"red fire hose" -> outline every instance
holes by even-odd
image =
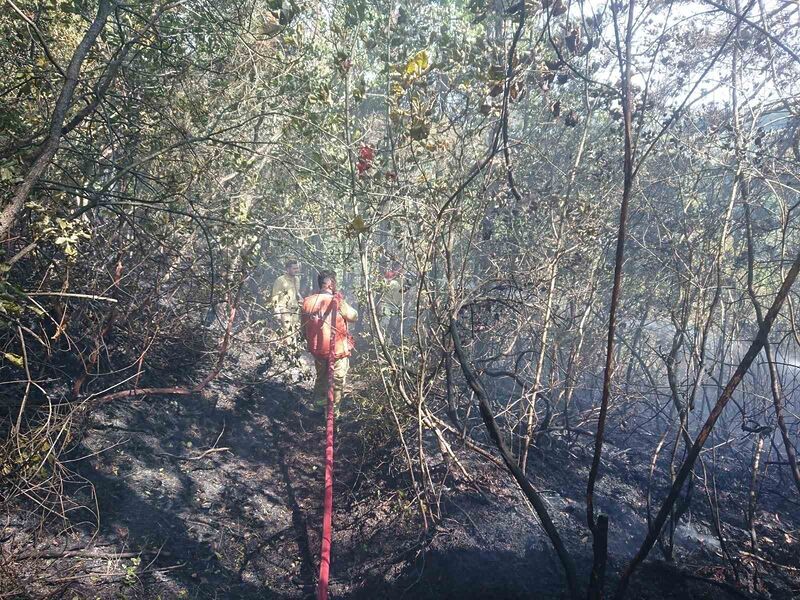
[[[334,380],[336,321],[338,314],[338,298],[334,294],[331,310],[331,332],[328,362],[328,388],[326,438],[325,463],[325,481],[323,511],[323,524],[320,559],[320,568],[317,593],[317,600],[328,600],[328,592],[331,551],[332,523],[333,493],[334,424]]]

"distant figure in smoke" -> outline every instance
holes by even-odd
[[[297,260],[288,260],[285,264],[285,273],[276,279],[272,289],[271,302],[275,317],[279,325],[281,338],[292,343],[296,339],[299,332],[300,320],[300,305],[303,299],[299,289],[299,282],[298,277],[300,270],[300,266]]]
[[[354,347],[353,339],[348,330],[348,324],[357,320],[358,314],[337,290],[335,273],[323,269],[318,276],[319,291],[304,300],[302,311],[302,326],[309,350],[315,359],[316,378],[314,389],[314,402],[319,406],[325,406],[328,390],[328,362],[335,357],[334,370],[334,401],[338,407],[349,368],[349,357]],[[330,354],[332,323],[335,329],[334,356]],[[337,314],[332,316],[332,303],[335,298],[338,307]]]
[[[381,326],[395,344],[399,341],[400,333],[400,327],[403,299],[403,279],[404,275],[402,266],[399,262],[395,261],[390,269],[384,275],[386,287],[381,300]]]

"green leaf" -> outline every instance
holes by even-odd
[[[349,225],[348,228],[352,233],[358,234],[362,234],[368,231],[369,229],[362,217],[356,216]]]

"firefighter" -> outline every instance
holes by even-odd
[[[316,375],[313,398],[316,405],[325,406],[328,390],[328,375],[329,361],[334,359],[334,400],[337,407],[340,402],[349,367],[349,357],[354,346],[353,339],[348,330],[348,324],[356,321],[358,317],[357,311],[351,307],[337,290],[335,272],[324,270],[318,274],[318,292],[304,299],[302,310],[302,327],[307,343],[309,352],[314,356]],[[334,323],[335,333],[334,347],[331,348],[331,323]],[[337,315],[332,315],[334,300],[337,307]]]
[[[300,267],[297,260],[288,260],[285,264],[285,273],[276,279],[272,288],[271,303],[275,316],[280,328],[281,337],[288,341],[294,341],[299,331],[300,319],[300,305],[303,299],[299,289],[299,278]]]

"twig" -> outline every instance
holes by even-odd
[[[114,298],[104,296],[89,294],[58,292],[53,291],[51,292],[24,292],[25,295],[30,296],[45,296],[66,297],[105,301],[112,303],[116,303],[119,301]]]
[[[200,460],[210,454],[219,452],[230,451],[230,448],[226,447],[220,448],[212,448],[205,451],[199,455],[187,457],[173,454],[169,453],[160,453],[156,456],[165,456],[177,459],[177,460],[190,461]]]
[[[16,423],[12,431],[14,436],[19,436],[23,417],[30,391],[31,386],[33,381],[30,372],[26,346],[22,330],[19,325],[17,328],[22,349],[25,372],[26,372],[27,381],[18,416]]]
[[[752,553],[740,550],[740,554],[749,558],[751,558],[779,568],[788,570],[794,572],[800,572],[800,568],[789,566],[774,562],[762,557]]]
[[[22,554],[13,558],[14,563],[23,560],[51,559],[68,558],[109,558],[118,559],[139,557],[142,553],[138,552],[116,553],[112,552],[94,553],[87,549],[80,550],[55,552],[29,553]]]
[[[200,460],[211,454],[226,451],[230,451],[230,448],[226,447],[216,447],[225,431],[224,425],[212,446],[212,447],[198,455],[189,457],[171,454],[172,453],[159,453],[158,456],[166,456],[180,460],[187,461],[191,461]]]
[[[12,8],[28,25],[35,33],[49,62],[53,65],[62,77],[66,79],[67,75],[63,69],[52,54],[43,34],[35,22],[30,19],[27,15],[10,0],[5,0]]]
[[[127,573],[108,573],[97,571],[88,571],[80,575],[76,575],[62,578],[48,580],[47,584],[64,583],[78,581],[89,578],[94,578],[103,579],[107,581],[121,580],[127,577]],[[180,569],[185,567],[185,562],[171,566],[149,570],[148,573],[167,572],[173,570]],[[143,571],[140,576],[145,574]]]

